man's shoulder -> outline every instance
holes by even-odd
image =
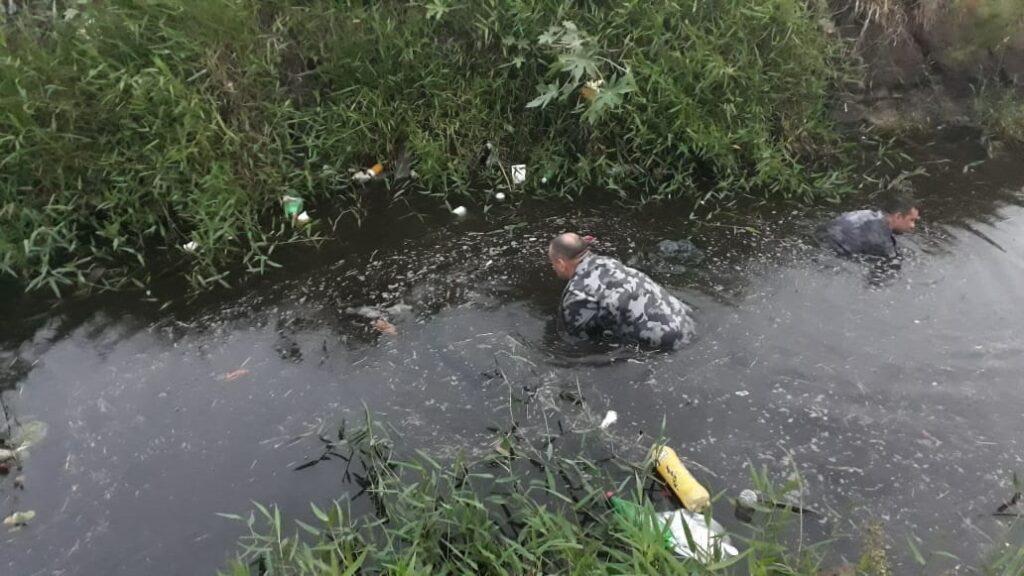
[[[879,222],[884,220],[884,215],[879,211],[863,209],[845,212],[837,216],[833,221],[855,226]]]

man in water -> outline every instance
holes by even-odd
[[[549,259],[556,275],[568,283],[563,293],[559,312],[560,318],[569,334],[576,337],[595,339],[611,338],[626,343],[661,349],[676,349],[689,342],[694,334],[694,324],[690,308],[644,274],[612,258],[590,253],[591,237],[582,238],[574,233],[564,233],[549,243]]]
[[[883,258],[893,258],[899,255],[895,235],[906,233],[913,231],[919,218],[919,212],[913,195],[908,191],[891,191],[882,195],[879,204],[880,211],[862,210],[843,213],[820,228],[817,234],[822,243],[844,256],[871,256]]]

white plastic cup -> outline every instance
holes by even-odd
[[[511,170],[512,180],[513,184],[521,184],[526,181],[527,173],[527,166],[524,164],[520,164],[516,165],[512,165]]]

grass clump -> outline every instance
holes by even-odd
[[[840,45],[820,23],[826,3],[794,0],[634,0],[612,3],[553,0],[437,0],[406,2],[335,0],[29,0],[0,29],[0,270],[31,288],[48,287],[56,292],[85,284],[116,289],[156,268],[177,270],[199,288],[228,283],[242,272],[260,272],[276,266],[274,247],[325,232],[323,228],[296,232],[280,216],[281,195],[303,196],[315,216],[361,210],[362,189],[350,183],[349,170],[396,157],[400,148],[417,161],[418,190],[442,200],[471,202],[477,193],[507,181],[510,162],[530,165],[526,195],[583,198],[585,191],[606,190],[629,203],[684,198],[718,205],[748,194],[805,201],[837,194],[842,185],[835,170],[813,167],[835,142],[825,118],[826,93],[835,79]],[[481,152],[488,141],[500,163],[481,162]],[[179,248],[192,240],[198,244],[193,255]]]
[[[740,526],[728,535],[739,556],[724,557],[720,543],[713,544],[705,562],[678,557],[666,545],[665,533],[655,519],[655,508],[678,509],[676,500],[664,501],[665,487],[654,474],[651,459],[635,462],[616,456],[595,461],[587,457],[588,432],[543,435],[534,445],[515,428],[510,432],[498,431],[493,453],[475,461],[457,460],[441,465],[423,452],[400,461],[383,427],[368,418],[365,425],[347,434],[343,424],[334,440],[320,434],[324,452],[296,469],[302,469],[333,460],[344,462],[344,481],[361,489],[354,497],[338,500],[324,510],[312,504],[313,525],[296,519],[294,528],[287,528],[280,512],[258,504],[249,516],[221,515],[246,524],[250,533],[242,538],[241,550],[220,574],[224,576],[321,576],[347,574],[581,574],[627,574],[797,576],[888,576],[895,573],[890,555],[894,545],[879,521],[865,523],[858,564],[839,562],[828,549],[834,539],[811,544],[804,528],[802,480],[794,467],[791,481],[776,487],[765,469],[751,471],[751,483],[759,497],[752,523]],[[986,576],[1019,576],[1024,565],[1023,524],[1015,523],[975,571]],[[907,551],[921,573],[948,573],[927,560],[909,537]],[[608,489],[632,504],[633,513],[614,513],[605,495]],[[937,561],[959,558],[940,550],[929,555]],[[555,453],[553,440],[560,440],[561,453]]]
[[[1024,144],[1024,99],[1015,90],[983,90],[975,100],[975,107],[979,122],[986,135],[989,139],[999,143],[1017,147]]]
[[[298,575],[359,574],[741,574],[816,574],[819,559],[817,547],[806,547],[793,553],[782,541],[787,529],[795,526],[795,515],[787,510],[764,507],[748,536],[731,535],[741,548],[739,557],[722,558],[716,546],[708,565],[676,557],[666,546],[664,534],[655,526],[653,506],[643,497],[650,462],[631,464],[615,460],[602,466],[584,457],[563,458],[505,434],[496,442],[495,455],[473,463],[459,461],[443,467],[422,453],[411,461],[399,461],[392,456],[391,443],[370,425],[344,441],[336,442],[326,452],[349,461],[346,471],[368,497],[370,511],[353,515],[351,504],[339,501],[327,510],[312,507],[318,526],[298,522],[302,536],[283,526],[280,512],[261,507],[245,520],[251,533],[243,539],[243,551],[222,574],[234,576],[257,574]],[[610,489],[640,505],[643,517],[628,519],[609,510],[604,491]],[[352,450],[346,458],[339,449],[342,445]]]

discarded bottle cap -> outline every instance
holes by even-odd
[[[193,253],[197,250],[199,246],[198,242],[193,240],[182,245],[182,249],[189,253]]]
[[[305,224],[310,222],[311,218],[305,210],[295,217],[295,221],[300,224]]]
[[[526,181],[527,172],[527,168],[525,164],[520,164],[516,165],[512,165],[511,168],[512,180],[513,184],[521,184]]]
[[[506,199],[506,195],[502,192],[497,192],[494,197],[498,201],[503,201]]]
[[[467,214],[467,210],[465,206],[458,206],[452,210],[452,214],[453,214],[457,216],[464,216]]]
[[[302,198],[285,195],[281,199],[285,217],[294,220],[303,210],[303,202]]]

